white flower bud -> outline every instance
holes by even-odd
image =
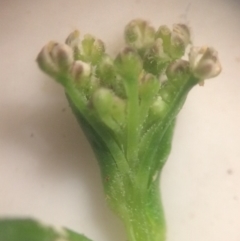
[[[40,67],[46,72],[52,75],[54,75],[60,72],[67,71],[69,67],[73,61],[73,53],[71,48],[65,44],[60,44],[51,41],[46,45],[43,48],[39,54],[37,58],[37,61]]]
[[[201,80],[212,78],[218,75],[221,71],[221,65],[219,61],[217,52],[212,48],[208,47],[192,47],[190,51],[189,56],[190,67],[195,77],[200,79]]]
[[[73,78],[76,82],[76,83],[80,83],[83,82],[90,77],[91,73],[91,65],[85,62],[78,60],[73,63],[71,69],[70,68],[70,73]]]
[[[58,70],[56,63],[54,62],[50,53],[52,51],[53,47],[56,43],[52,41],[46,45],[44,46],[38,55],[36,60],[37,60],[38,63],[40,68],[47,73],[52,75],[57,74]]]
[[[190,43],[190,33],[189,29],[186,25],[182,24],[174,24],[173,26],[172,37],[173,42],[175,40],[173,39],[178,39],[180,38],[182,42],[183,42],[185,47]]]
[[[68,69],[71,64],[72,64],[73,60],[73,52],[71,48],[67,45],[66,44],[62,44],[56,43],[52,48],[50,54],[52,58],[54,63],[58,66],[60,72],[61,71]]]
[[[68,45],[72,48],[74,53],[74,57],[75,59],[79,59],[81,52],[81,43],[80,39],[79,35],[80,37],[80,32],[77,30],[76,30],[72,32],[67,38],[65,42]]]
[[[72,32],[67,38],[65,42],[65,43],[74,49],[77,47],[79,47],[80,41],[80,37],[79,39],[80,33],[78,30],[76,30]]]

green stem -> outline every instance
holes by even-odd
[[[127,126],[127,159],[133,161],[133,163],[135,163],[137,158],[138,136],[139,131],[138,133],[139,124],[138,126],[139,120],[138,122],[139,113],[138,92],[137,80],[133,80],[135,81],[129,81],[126,85],[126,89],[128,97],[127,116],[128,120],[127,121],[128,125]]]
[[[126,227],[128,237],[128,241],[165,241],[166,233],[166,229],[165,220],[161,203],[160,198],[158,182],[158,177],[157,180],[152,184],[148,190],[143,192],[137,187],[133,187],[132,190],[128,190],[127,195],[125,215],[123,215],[123,221]],[[128,189],[132,189],[129,186]]]

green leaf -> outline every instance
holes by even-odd
[[[34,220],[30,219],[0,219],[0,241],[91,241],[91,240],[82,235],[76,233],[70,230],[65,228],[57,230],[52,227],[44,225]]]

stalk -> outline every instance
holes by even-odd
[[[122,219],[124,223],[126,228],[129,241],[165,241],[166,237],[166,227],[163,209],[160,198],[160,193],[159,188],[158,181],[150,185],[148,191],[142,192],[139,188],[135,186],[129,187],[129,189],[126,204],[127,202],[125,214]]]

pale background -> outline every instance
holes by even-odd
[[[240,235],[240,71],[240,2],[236,0],[128,0],[117,1],[103,0],[43,0],[39,1],[29,0],[0,0],[0,217],[10,216],[35,217],[47,223],[59,226],[66,226],[84,234],[96,241],[126,241],[122,223],[106,208],[97,163],[89,146],[70,110],[61,87],[39,71],[35,62],[36,56],[44,44],[51,40],[64,41],[67,35],[78,27],[83,34],[92,33],[105,41],[109,51],[114,54],[122,45],[122,31],[125,24],[133,18],[140,17],[150,21],[156,27],[162,24],[172,25],[177,22],[187,23],[192,28],[194,45],[210,45],[218,49],[224,72],[217,78],[207,81],[204,87],[196,87],[191,93],[179,117],[171,155],[164,169],[161,182],[162,193],[168,227],[168,241],[240,241]]]

